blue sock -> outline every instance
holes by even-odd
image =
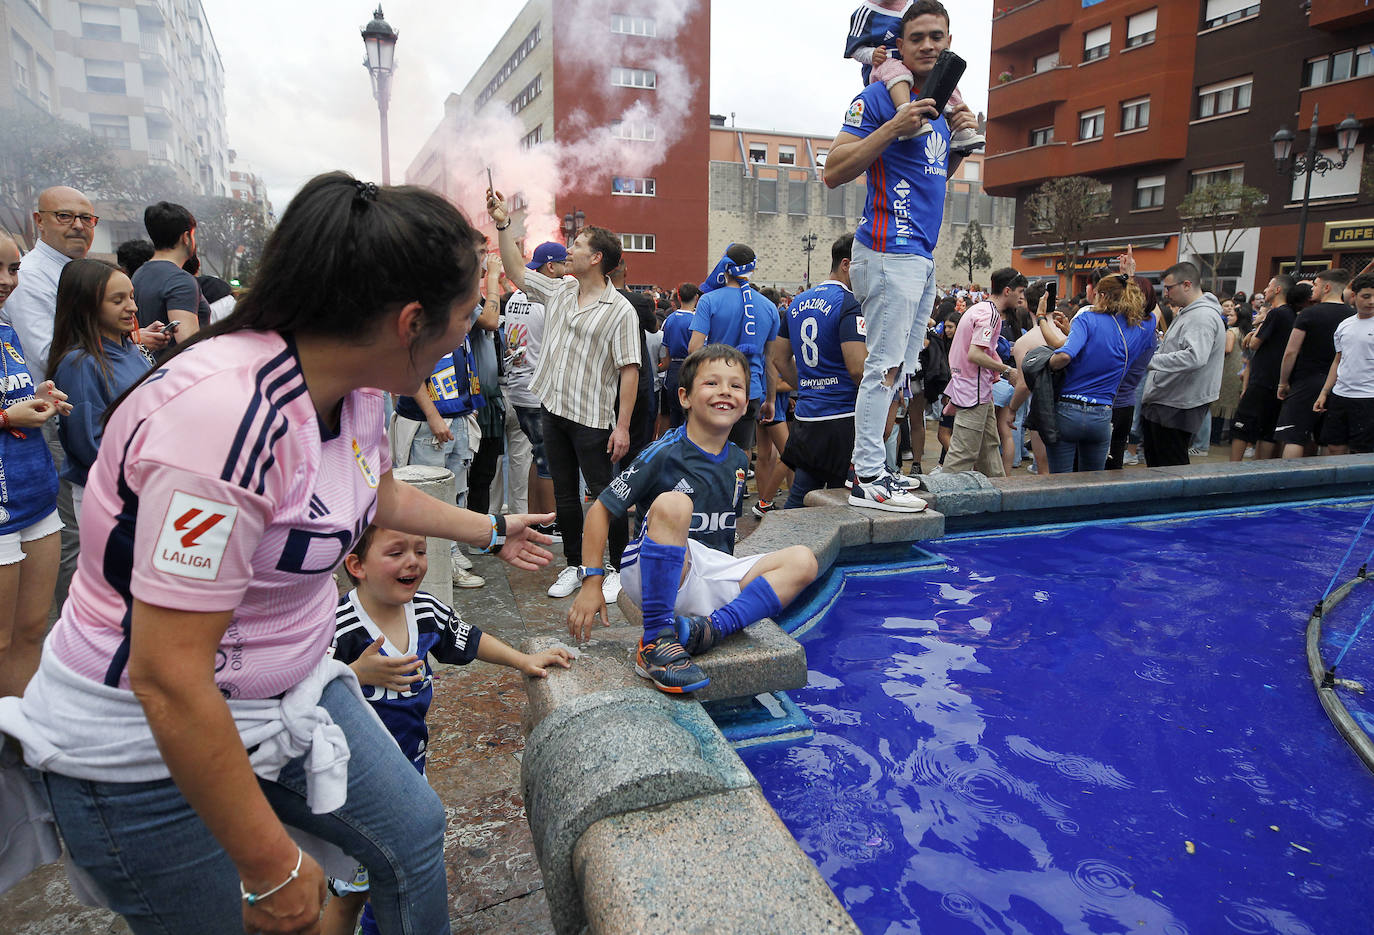
[[[686,546],[660,544],[649,538],[647,532],[640,543],[638,563],[640,567],[641,607],[644,643],[650,642],[664,627],[673,626],[674,617],[673,613],[686,554]]]
[[[776,615],[782,608],[779,598],[767,580],[761,575],[744,587],[738,597],[710,615],[712,621],[723,636],[734,633],[759,620]]]

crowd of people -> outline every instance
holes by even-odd
[[[330,173],[307,182],[284,212],[247,294],[197,273],[196,220],[182,205],[159,201],[143,214],[149,240],[120,245],[114,265],[88,256],[99,217],[79,190],[51,187],[37,199],[33,250],[0,237],[0,337],[5,397],[0,429],[0,728],[24,753],[0,759],[0,793],[9,823],[0,887],[67,847],[80,893],[124,915],[135,932],[447,932],[442,806],[424,779],[434,661],[503,663],[535,679],[576,662],[566,647],[525,655],[419,589],[431,560],[445,562],[457,587],[482,588],[469,552],[494,553],[522,574],[564,556],[548,596],[568,599],[568,634],[585,642],[623,590],[643,616],[634,669],[659,691],[685,695],[710,683],[697,659],[734,633],[780,612],[816,578],[816,556],[803,544],[752,557],[734,556],[738,517],[801,507],[812,490],[845,489],[854,508],[915,513],[938,473],[1007,474],[1029,456],[1037,474],[1185,463],[1205,444],[1230,442],[1232,460],[1374,450],[1374,275],[1324,271],[1310,284],[1275,275],[1258,296],[1213,296],[1192,262],[1173,264],[1157,283],[1137,273],[1130,249],[1066,301],[1011,267],[994,270],[987,285],[939,289],[933,257],[949,171],[982,141],[968,107],[919,95],[949,39],[949,15],[935,0],[874,0],[855,13],[845,53],[863,65],[865,87],[848,105],[824,172],[832,187],[865,175],[868,198],[860,228],[833,241],[827,278],[793,296],[756,284],[768,261],[743,242],[672,290],[630,291],[619,236],[597,225],[525,253],[503,194],[486,192],[495,244],[438,194]],[[456,502],[440,504],[394,478],[393,465],[444,466],[456,476]],[[928,419],[936,421],[940,464],[924,468]],[[426,555],[428,537],[452,541],[448,556]]]

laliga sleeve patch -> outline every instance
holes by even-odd
[[[856,316],[856,330],[858,335],[866,337],[867,333],[866,328],[866,322],[864,316]]]
[[[848,126],[857,127],[861,126],[863,120],[865,108],[863,100],[859,99],[855,99],[851,104],[844,119],[844,124]]]
[[[172,498],[154,551],[153,564],[157,570],[182,577],[203,580],[216,580],[238,512],[238,507],[177,491]]]

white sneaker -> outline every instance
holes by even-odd
[[[451,569],[452,581],[455,586],[461,588],[479,588],[485,585],[485,579],[469,570],[472,565],[460,551],[452,552]],[[463,567],[460,558],[467,563],[467,568]]]
[[[574,593],[579,588],[578,575],[578,570],[576,566],[567,566],[559,574],[557,578],[547,591],[548,596],[555,598],[564,598]]]
[[[453,566],[456,574],[456,569],[471,570],[473,567],[471,560],[465,555],[460,545],[458,545],[451,552]]]
[[[894,475],[883,473],[868,483],[857,479],[851,490],[848,500],[850,505],[892,512],[920,512],[927,507],[926,501],[916,496],[896,481]]]
[[[621,591],[620,572],[608,568],[602,582],[603,599],[607,605],[613,605],[616,601]]]
[[[1123,465],[1139,465],[1139,454],[1126,451],[1123,455],[1122,461]]]

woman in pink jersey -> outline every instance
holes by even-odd
[[[480,237],[454,207],[425,189],[375,187],[337,172],[312,179],[292,201],[267,246],[254,288],[229,317],[204,331],[114,403],[86,489],[81,557],[68,601],[21,706],[0,709],[0,729],[20,738],[73,859],[98,899],[124,916],[135,933],[317,932],[325,883],[320,865],[288,836],[288,825],[322,842],[321,857],[367,865],[380,931],[428,935],[449,931],[443,856],[444,809],[362,701],[355,682],[327,658],[337,591],[330,573],[368,523],[485,546],[504,542],[500,556],[518,567],[540,567],[551,557],[529,525],[551,517],[485,516],[438,503],[392,478],[383,425],[383,391],[413,394],[441,356],[461,345],[477,303]]]

